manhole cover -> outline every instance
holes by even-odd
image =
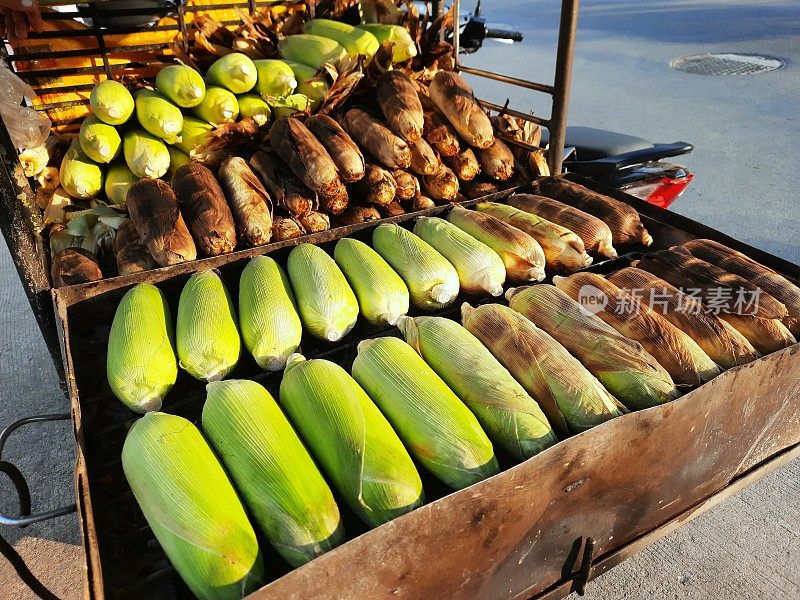
[[[684,56],[671,61],[670,67],[688,73],[704,75],[745,75],[772,71],[783,66],[783,62],[775,58],[753,55],[729,53],[718,53],[714,54],[703,54]]]

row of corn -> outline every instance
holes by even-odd
[[[787,327],[795,327],[800,313],[800,288],[746,256],[710,240],[695,240],[669,250],[656,252],[606,278],[586,271],[555,279],[555,285],[537,285],[507,290],[508,304],[462,305],[462,325],[439,316],[398,317],[395,322],[403,339],[383,337],[361,341],[350,374],[334,362],[289,354],[276,402],[266,389],[251,380],[209,382],[201,420],[202,434],[189,420],[159,412],[149,413],[133,425],[123,448],[123,468],[136,498],[161,545],[192,591],[201,598],[228,598],[257,588],[264,580],[264,560],[252,525],[259,529],[279,555],[296,567],[335,547],[346,538],[336,500],[340,499],[371,528],[423,505],[425,497],[417,466],[422,466],[449,487],[460,490],[500,471],[493,443],[515,460],[526,460],[557,442],[622,414],[668,402],[720,372],[795,342]],[[720,286],[730,290],[761,290],[761,303],[754,314],[718,315],[703,309],[710,297],[694,299],[701,310],[674,310],[689,301],[677,287],[688,283],[707,291]],[[660,301],[617,312],[614,303],[622,302],[626,289],[659,289]],[[586,285],[602,292],[611,303],[607,309],[591,315],[579,301]],[[159,313],[165,301],[156,287],[142,286],[130,293],[151,304],[150,314]],[[284,278],[277,264],[261,256],[244,270],[270,269],[276,278]],[[201,274],[186,287],[206,281],[221,290],[215,277]],[[213,320],[206,310],[188,316],[195,320]],[[772,331],[781,331],[780,339],[769,340]],[[158,326],[169,330],[168,319]]]
[[[287,263],[288,279],[274,259],[258,256],[244,269],[239,284],[239,324],[227,290],[215,272],[196,273],[185,286],[178,308],[178,361],[195,378],[209,381],[223,378],[233,370],[240,357],[239,329],[247,348],[261,367],[271,370],[282,369],[287,356],[299,349],[303,328],[313,336],[334,343],[353,329],[360,313],[369,324],[394,325],[412,306],[423,311],[444,309],[454,303],[460,292],[474,296],[501,296],[505,282],[526,283],[544,280],[546,269],[553,273],[571,273],[592,262],[586,249],[614,257],[613,236],[607,223],[594,216],[547,197],[521,194],[511,196],[508,205],[489,202],[478,203],[474,211],[455,206],[445,217],[419,217],[411,231],[395,224],[380,224],[372,233],[372,247],[349,237],[337,241],[332,257],[316,245],[300,244],[290,252]],[[236,226],[254,242],[270,229],[271,219],[264,202],[265,193],[244,160],[235,156],[224,163],[219,171],[229,202],[210,171],[198,163],[180,167],[173,177],[173,187],[158,179],[135,183],[128,195],[129,222],[121,224],[116,241],[118,269],[122,273],[182,261],[196,257],[195,242],[207,256],[231,250],[236,242]],[[157,344],[170,368],[166,371],[151,363],[146,350],[154,340],[168,337],[167,328],[148,335],[140,334],[146,318],[155,327],[151,312],[136,307],[138,287],[129,292],[120,304],[109,344],[109,380],[117,396],[130,407],[141,411],[157,409],[176,377],[175,358],[166,342]],[[133,370],[151,374],[146,379],[130,378]],[[171,318],[165,313],[157,321],[166,323]],[[537,215],[546,214],[555,220],[551,222]],[[560,224],[567,223],[583,237]]]

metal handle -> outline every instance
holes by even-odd
[[[6,443],[11,434],[20,427],[27,424],[71,420],[71,413],[60,413],[22,418],[8,426],[0,433],[0,471],[6,474],[11,480],[17,492],[20,509],[20,517],[10,517],[0,513],[0,526],[15,526],[24,527],[28,525],[62,516],[77,511],[74,503],[70,505],[31,515],[30,489],[24,476],[16,466],[2,459],[3,451]]]
[[[487,28],[485,34],[485,38],[512,40],[510,41],[521,42],[523,39],[523,34],[519,32],[515,31],[505,30],[499,29]]]

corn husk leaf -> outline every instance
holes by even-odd
[[[704,310],[699,299],[687,295],[665,281],[641,269],[629,267],[611,274],[608,278],[614,285],[626,290],[636,290],[642,301],[652,310],[665,318],[676,327],[690,336],[717,364],[726,369],[747,363],[760,356],[744,336],[715,315]]]
[[[797,340],[784,323],[777,319],[770,319],[749,315],[740,315],[722,312],[719,317],[733,327],[747,339],[757,351],[763,355],[772,353],[795,344]]]
[[[420,506],[424,500],[422,484],[415,466],[394,430],[366,393],[350,375],[339,366],[326,360],[305,360],[301,355],[293,355],[290,359],[280,387],[280,403],[287,413],[327,475],[355,513],[370,526],[375,527]]]
[[[203,430],[229,472],[254,520],[281,556],[294,567],[300,566],[338,545],[345,537],[338,508],[330,490],[292,427],[269,392],[256,382],[243,379],[209,383],[207,387],[208,396],[203,408],[202,421]]]
[[[474,335],[452,320],[440,317],[421,316],[416,318],[406,317],[399,319],[398,327],[408,343],[474,413],[492,441],[502,446],[518,460],[524,460],[558,442],[546,417],[536,402]]]
[[[351,238],[342,238],[337,243],[334,250],[334,258],[346,277],[357,297],[360,309],[366,320],[373,324],[385,324],[394,325],[399,317],[406,314],[409,308],[409,291],[402,279],[377,252],[361,241]]]
[[[438,309],[447,307],[454,302],[459,292],[459,278],[458,273],[451,263],[429,244],[413,233],[395,224],[381,224],[373,231],[372,242],[375,249],[403,279],[409,290],[412,303],[419,308],[428,309]]]
[[[261,586],[264,579],[263,560],[254,531],[229,480],[214,454],[196,427],[183,417],[162,413],[151,413],[136,421],[127,435],[122,452],[122,463],[125,476],[147,521],[172,564],[194,594],[202,600],[223,600],[240,598]]]
[[[576,233],[582,240],[587,251],[611,258],[617,258],[617,253],[613,246],[613,235],[608,225],[597,217],[576,208],[547,197],[528,194],[513,194],[507,201],[509,205],[521,210],[531,213],[570,230]]]
[[[162,292],[153,285],[143,283],[135,286],[124,295],[116,310],[109,335],[107,358],[107,378],[112,391],[119,400],[134,411],[143,413],[160,409],[164,398],[177,380],[177,362],[175,357],[172,322],[166,300]]]
[[[506,273],[503,261],[497,253],[488,246],[446,220],[436,217],[420,217],[414,227],[414,233],[427,242],[443,255],[457,270],[461,289],[470,294],[501,296]]]
[[[511,290],[507,293],[510,307],[521,314],[550,335],[583,364],[603,385],[607,390],[630,410],[637,410],[658,405],[678,397],[680,393],[669,374],[638,342],[625,337],[599,318],[583,309],[581,305],[555,286],[539,285]]]
[[[554,282],[557,287],[579,302],[624,336],[637,341],[665,368],[676,384],[693,387],[705,383],[720,373],[719,368],[691,337],[674,326],[661,316],[639,302],[635,298],[606,279],[594,273],[582,272],[565,278],[555,277]],[[599,311],[597,305],[587,304],[587,300],[598,299],[605,304]]]
[[[358,354],[352,366],[353,376],[380,408],[413,456],[441,481],[456,490],[466,487],[498,472],[499,468],[491,443],[475,417],[459,399],[411,347],[397,338],[384,337],[362,341],[358,347]]]
[[[546,258],[542,248],[532,236],[490,215],[455,206],[447,215],[447,220],[488,246],[500,256],[505,265],[508,279],[517,282],[539,281],[544,279]]]
[[[287,264],[288,275],[296,295],[297,306],[304,326],[309,333],[321,339],[334,342],[345,336],[355,325],[359,311],[358,302],[344,275],[336,263],[324,250],[311,244],[304,243],[297,246],[290,252]]]
[[[495,217],[521,230],[535,238],[544,251],[547,262],[547,268],[559,273],[570,273],[592,264],[592,258],[585,252],[582,242],[571,232],[565,233],[557,226],[537,216],[508,205],[491,202],[479,202],[474,208],[479,211]]]
[[[465,303],[462,309],[463,326],[480,340],[497,359],[538,403],[559,437],[584,431],[622,414],[625,409],[582,364],[548,334],[517,312],[505,306],[494,304],[488,304],[473,308]]]
[[[295,61],[317,69],[328,63],[335,65],[347,57],[347,50],[334,40],[317,35],[305,34],[295,34],[278,41],[278,51],[283,59]]]

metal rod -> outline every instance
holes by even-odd
[[[553,104],[550,121],[552,126],[548,127],[550,131],[549,152],[548,161],[552,175],[557,175],[561,173],[563,160],[572,72],[575,41],[579,7],[579,0],[563,0],[561,14],[557,51],[554,85]]]
[[[488,109],[496,111],[499,113],[502,112],[518,118],[538,124],[549,128],[550,124],[550,121],[530,114],[520,112],[502,105],[497,104],[486,100],[478,99],[479,104]]]
[[[514,77],[461,65],[459,63],[458,70],[462,72],[494,80],[524,88],[549,94],[553,94],[555,90],[553,86],[530,81]]]
[[[460,35],[460,0],[455,0],[453,11],[454,9],[453,26],[453,54],[454,68],[459,71]]]

